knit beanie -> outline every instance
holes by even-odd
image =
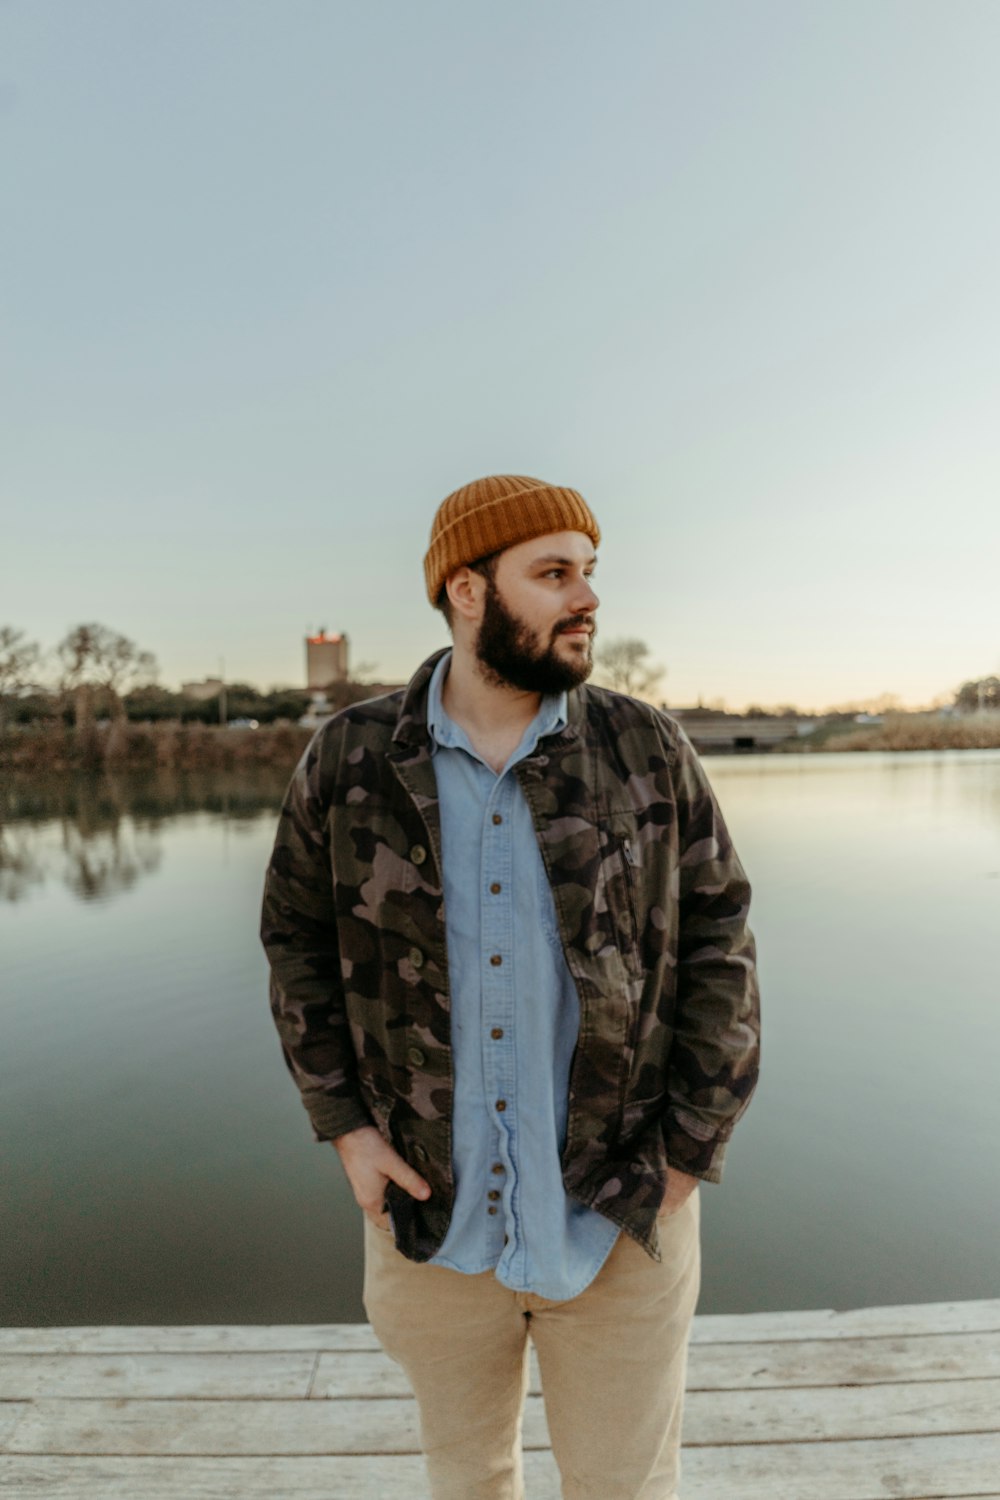
[[[426,587],[431,604],[436,608],[443,582],[459,567],[523,541],[553,532],[572,530],[584,533],[598,547],[601,532],[584,498],[573,489],[551,485],[535,478],[515,475],[496,475],[478,479],[449,494],[441,503],[433,521],[429,548],[424,560]]]

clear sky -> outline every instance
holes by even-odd
[[[3,202],[0,618],[50,648],[73,624],[98,619],[157,654],[164,685],[219,672],[265,686],[303,682],[306,628],[341,629],[382,680],[403,680],[448,634],[424,596],[421,563],[435,506],[448,491],[486,472],[522,472],[581,489],[602,525],[600,634],[641,636],[666,669],[665,701],[828,705],[890,692],[921,705],[1000,667],[1000,194],[1000,5],[994,0],[505,0],[0,0],[0,190]]]

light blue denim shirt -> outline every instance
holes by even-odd
[[[538,847],[529,809],[512,767],[535,749],[538,739],[566,726],[566,694],[544,696],[538,713],[499,776],[479,755],[464,732],[443,710],[441,691],[451,659],[450,651],[438,663],[429,686],[428,719],[439,798],[454,1070],[453,1160],[457,1198],[446,1238],[431,1262],[472,1274],[492,1269],[504,1286],[559,1301],[577,1295],[594,1279],[619,1234],[615,1224],[564,1194],[559,1161],[567,1124],[569,1071],[579,1029],[579,999],[562,950],[551,889]]]

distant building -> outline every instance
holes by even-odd
[[[223,684],[221,678],[207,678],[199,682],[181,682],[180,691],[184,696],[197,701],[204,701],[219,696],[222,690]]]
[[[666,711],[681,723],[686,733],[699,753],[731,753],[765,751],[782,742],[805,736],[816,727],[816,720],[801,720],[791,717],[759,717],[732,714],[724,711],[708,710],[699,706],[691,708],[671,708]]]
[[[341,633],[327,633],[324,626],[318,634],[306,636],[306,686],[309,691],[324,689],[334,682],[346,680],[349,674],[348,657],[349,647],[347,634]]]

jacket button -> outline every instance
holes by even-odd
[[[492,966],[498,966],[502,965],[503,960],[501,955],[495,954],[490,957],[490,962]]]
[[[506,1101],[501,1099],[497,1101],[495,1107],[498,1112],[504,1112],[507,1106]]]
[[[412,847],[410,851],[410,856],[413,863],[419,865],[425,862],[427,855],[426,849],[421,845],[417,844]]]
[[[422,967],[424,963],[424,955],[421,950],[414,948],[409,951],[409,959],[413,966],[418,969]]]
[[[411,1046],[408,1050],[407,1056],[409,1061],[416,1066],[423,1066],[426,1062],[426,1055],[419,1047]]]
[[[500,1040],[504,1034],[503,1029],[498,1027],[491,1028],[490,1034],[492,1039]]]
[[[503,820],[502,815],[498,813],[494,813],[492,816],[492,821],[494,825],[498,825],[502,824]]]
[[[487,1195],[488,1199],[492,1201],[496,1201],[500,1199],[501,1193],[497,1190],[490,1190]]]
[[[421,1143],[416,1143],[413,1147],[413,1154],[414,1158],[425,1163],[428,1159],[428,1152],[425,1146]]]
[[[497,1208],[491,1205],[487,1209],[487,1213],[492,1216],[497,1214]]]

